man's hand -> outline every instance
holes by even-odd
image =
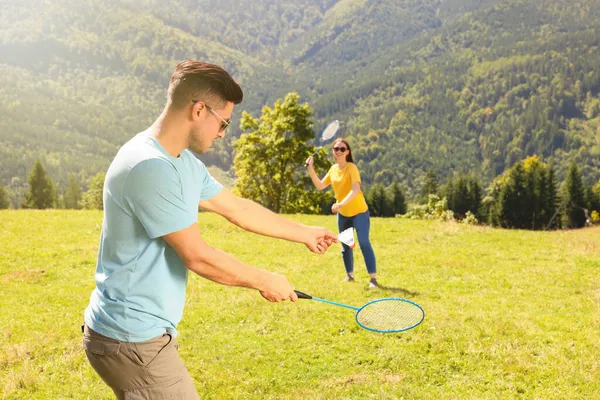
[[[307,237],[305,241],[305,245],[313,252],[319,254],[325,253],[332,243],[336,243],[338,241],[337,236],[325,228],[311,226],[307,228]]]
[[[259,290],[262,297],[271,302],[278,302],[288,300],[295,302],[298,298],[293,288],[287,279],[282,275],[274,273],[269,273],[261,286],[263,286]]]

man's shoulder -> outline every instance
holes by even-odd
[[[182,151],[180,156],[183,160],[185,167],[180,171],[184,174],[190,174],[197,179],[202,179],[210,174],[206,165],[191,151],[187,149]]]
[[[132,138],[121,147],[119,154],[130,157],[133,156],[136,160],[143,161],[147,159],[167,159],[168,157],[160,151],[155,144],[152,138],[151,138],[141,133]]]
[[[159,166],[166,166],[170,164],[167,156],[154,146],[150,138],[145,137],[138,135],[131,139],[122,146],[113,160],[111,167],[117,171],[125,169],[125,170],[130,171],[142,164],[148,164]]]
[[[165,156],[148,141],[148,139],[137,135],[122,146],[113,160],[109,168],[106,177],[108,187],[120,187],[133,180],[149,180],[154,179],[159,180],[165,174],[171,174],[175,172],[167,157]]]
[[[181,157],[183,158],[194,166],[203,169],[207,169],[205,165],[193,152],[188,149],[184,149],[181,153]]]

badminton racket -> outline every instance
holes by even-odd
[[[346,308],[351,309],[356,311],[355,317],[356,321],[361,328],[374,332],[385,333],[393,333],[406,331],[415,328],[424,320],[425,314],[421,306],[409,300],[400,298],[383,298],[370,301],[365,304],[361,307],[356,307],[324,299],[314,297],[299,291],[295,291],[299,299],[309,299]]]
[[[315,151],[310,157],[314,157],[317,152],[322,148],[325,142],[329,140],[335,136],[340,126],[339,120],[335,120],[330,123],[327,126],[323,131],[320,137],[320,143],[317,147]],[[309,166],[306,162],[305,167]]]

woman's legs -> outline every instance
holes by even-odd
[[[349,277],[353,277],[354,269],[353,260],[353,249],[342,243],[342,255],[345,268],[347,273]],[[338,228],[340,233],[345,230],[353,226],[353,217],[345,217],[339,213],[337,214]]]
[[[373,249],[369,239],[370,227],[370,218],[369,211],[353,216],[353,224],[357,234],[359,244],[363,255],[367,270],[373,281],[376,277],[376,261]]]

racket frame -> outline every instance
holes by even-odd
[[[419,304],[407,299],[394,297],[392,298],[381,298],[370,301],[360,307],[356,307],[345,304],[324,299],[315,297],[299,291],[295,290],[295,292],[299,299],[309,299],[346,308],[351,309],[356,311],[355,320],[360,327],[366,330],[379,333],[397,333],[406,331],[414,328],[423,322],[425,318],[425,311]],[[381,330],[370,328],[360,323],[358,319],[358,316],[361,310],[374,303],[385,301],[402,301],[417,307],[421,311],[422,315],[421,319],[416,323],[406,328],[398,330]]]
[[[394,333],[403,332],[414,328],[423,322],[425,317],[425,313],[422,307],[418,304],[414,302],[407,299],[394,297],[396,298],[382,298],[369,301],[357,310],[355,317],[356,322],[362,328],[373,332],[384,333]],[[410,304],[420,309],[422,315],[420,320],[416,323],[408,327],[402,329],[396,330],[397,329],[389,330],[380,330],[368,327],[360,323],[358,317],[360,312],[365,308],[370,305],[382,301],[402,301]]]

